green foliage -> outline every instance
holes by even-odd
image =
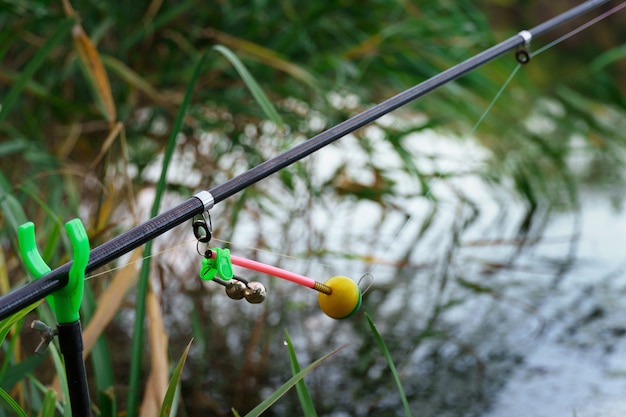
[[[12,87],[3,99],[0,111],[0,123],[5,120],[15,103],[19,98],[27,84],[31,79],[37,70],[41,67],[52,51],[68,34],[70,28],[73,23],[73,19],[67,19],[61,22],[53,34],[48,38],[46,42],[29,61],[18,78],[14,82]]]

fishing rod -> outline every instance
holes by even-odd
[[[391,112],[413,101],[479,67],[517,48],[516,57],[521,64],[531,60],[527,48],[532,40],[610,1],[608,0],[589,0],[528,30],[524,30],[500,43],[358,114],[231,179],[207,191],[201,191],[183,203],[110,240],[91,250],[85,272],[91,272],[116,259],[188,220],[209,211],[213,206],[252,185],[304,158],[345,136]],[[10,292],[0,298],[0,320],[62,289],[68,284],[72,261],[46,273],[36,280]]]

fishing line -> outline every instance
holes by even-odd
[[[212,240],[225,244],[257,252],[260,252],[279,257],[291,260],[324,266],[324,267],[333,268],[333,266],[322,262],[314,261],[307,259],[272,251],[267,249],[258,248],[253,246],[249,246],[244,244],[234,243],[236,242],[221,239],[213,237]]]
[[[269,250],[243,244],[236,243],[231,241],[221,239],[213,237],[212,240],[225,244],[244,249],[251,250],[256,252],[260,252],[279,257],[299,262],[306,263],[313,265],[321,266],[327,269],[332,270],[336,269],[336,266],[331,264],[299,257],[291,255],[284,254],[279,252],[274,252]],[[354,270],[346,270],[349,272],[354,274],[358,274],[358,272]]]
[[[464,135],[459,144],[463,146],[476,131],[489,113],[497,101],[504,92],[522,66],[522,64],[518,63],[504,82],[497,92],[494,97],[468,132],[468,133]],[[392,240],[385,249],[382,256],[378,258],[377,262],[371,267],[369,271],[364,274],[359,281],[363,280],[367,275],[371,276],[372,282],[367,286],[368,291],[373,284],[374,277],[373,272],[379,264],[380,260],[384,259],[391,248],[399,238],[410,222],[414,221],[414,217],[411,213],[406,219]],[[440,173],[432,180],[426,193],[423,198],[428,198],[433,196],[432,191],[435,185],[443,180],[442,174]]]
[[[261,252],[291,260],[322,266],[329,269],[335,269],[334,265],[298,257],[251,246],[240,244],[230,241],[212,237],[212,240],[217,242],[257,252]],[[154,258],[171,251],[193,243],[197,243],[197,239],[192,239],[180,243],[174,246],[163,249],[148,256],[144,256],[138,259],[119,266],[108,269],[85,277],[86,281],[99,277],[139,263],[146,259]],[[356,271],[350,271],[348,272],[356,273]]]
[[[626,7],[626,2],[624,2],[619,5],[596,17],[586,22],[577,28],[569,32],[544,46],[530,55],[533,57],[542,53],[556,45],[579,33],[588,28],[594,24],[599,22],[619,11]]]
[[[333,270],[337,269],[336,265],[311,260],[255,247],[240,244],[230,241],[217,238],[213,238],[212,240],[225,244],[258,252],[266,253],[271,255],[309,264],[322,266],[328,269]],[[373,268],[369,271],[361,275],[357,283],[363,296],[371,288],[375,280],[373,273],[373,269],[384,260],[384,253],[382,257],[377,257]],[[261,272],[267,272],[269,269],[276,268],[269,265],[260,268],[249,268],[251,264],[256,263],[256,261],[246,260],[239,257],[231,256],[234,265],[242,266]],[[285,278],[285,275],[300,275],[291,273],[287,271],[277,273],[270,273],[268,274],[280,278]],[[347,270],[350,274],[358,275],[359,273],[354,270]],[[287,278],[293,282],[298,282],[298,279],[295,280]],[[304,285],[310,288],[315,288],[309,285]],[[386,249],[388,250],[391,245]]]
[[[146,259],[150,259],[171,251],[196,242],[194,238],[193,240],[184,241],[174,246],[166,248],[160,251],[147,256],[144,256],[138,259],[119,266],[108,269],[85,277],[85,281],[100,277],[107,274],[111,273],[136,264],[142,262]]]

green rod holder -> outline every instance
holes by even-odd
[[[56,316],[58,323],[63,324],[70,323],[80,320],[79,312],[83,296],[85,271],[89,260],[90,250],[89,240],[85,229],[80,219],[73,219],[65,224],[65,228],[72,244],[73,254],[73,263],[69,273],[69,277],[66,286],[46,298]],[[49,273],[51,269],[42,258],[37,248],[35,237],[35,227],[32,222],[28,222],[18,227],[18,245],[25,264],[30,273],[37,279]]]

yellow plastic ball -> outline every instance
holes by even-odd
[[[331,294],[325,294],[320,292],[318,295],[318,303],[322,311],[331,318],[338,319],[348,318],[358,310],[362,302],[362,298],[360,290],[357,284],[348,277],[341,276],[337,276],[329,279],[323,284],[331,288]]]

